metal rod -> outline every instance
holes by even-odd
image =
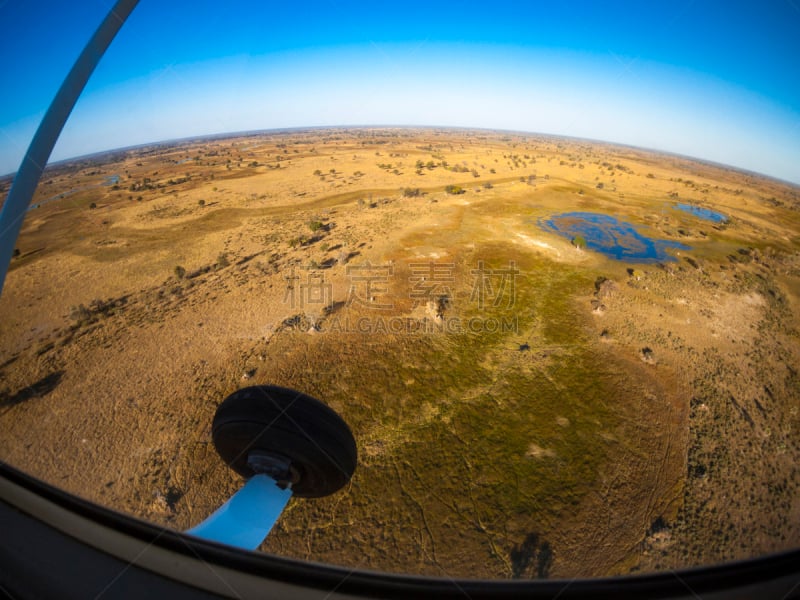
[[[17,172],[0,214],[0,294],[2,289],[22,223],[44,168],[66,121],[92,73],[111,42],[136,5],[139,0],[118,0],[98,28],[81,53],[56,94],[36,132]]]
[[[224,504],[205,520],[185,533],[206,539],[249,550],[255,550],[267,536],[293,494],[289,488],[281,489],[271,477],[263,474],[257,474],[248,480],[245,485]]]

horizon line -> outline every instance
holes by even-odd
[[[63,167],[75,162],[100,158],[107,155],[135,150],[152,146],[178,146],[206,140],[235,138],[269,134],[294,133],[326,130],[373,129],[438,130],[468,132],[482,132],[519,135],[530,137],[545,137],[607,145],[687,160],[705,165],[732,171],[748,176],[753,176],[799,189],[800,183],[733,165],[671,151],[600,139],[541,132],[471,126],[451,126],[396,124],[343,124],[341,125],[315,125],[243,130],[192,135],[175,138],[170,138],[97,151],[48,162],[45,166],[43,173],[49,169]],[[0,181],[15,178],[18,170],[0,175]]]

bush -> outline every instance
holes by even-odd
[[[180,265],[177,265],[174,269],[174,273],[177,278],[179,279],[183,279],[186,275],[186,271],[184,267]]]
[[[585,249],[587,244],[586,240],[584,237],[580,236],[575,236],[571,241],[572,244],[577,248],[581,249]]]
[[[199,199],[198,201],[198,205],[202,207],[203,206],[205,205],[205,200],[203,199]]]
[[[403,197],[417,197],[421,195],[421,192],[419,188],[403,188],[403,189],[402,193]]]
[[[324,226],[322,222],[318,220],[313,220],[308,223],[309,228],[312,232],[316,232],[322,229]]]
[[[79,304],[78,306],[72,306],[70,310],[70,318],[76,321],[77,324],[80,325],[87,322],[91,319],[91,313],[87,307],[83,304]]]
[[[216,267],[218,268],[222,268],[226,267],[230,264],[226,252],[222,252],[217,256]]]
[[[308,237],[302,235],[295,238],[291,238],[288,243],[291,248],[295,248],[299,246],[305,246],[308,242]]]
[[[89,206],[90,209],[96,209],[97,207],[96,203],[94,202],[92,202]]]
[[[448,185],[445,189],[446,193],[455,195],[457,194],[461,194],[466,193],[464,189],[457,185]]]

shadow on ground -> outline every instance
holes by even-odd
[[[38,381],[12,395],[0,394],[0,408],[15,406],[33,398],[37,398],[45,396],[52,392],[59,384],[64,374],[64,371],[56,371],[44,377]]]

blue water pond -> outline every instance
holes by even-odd
[[[718,223],[726,222],[729,218],[724,214],[713,211],[709,209],[697,206],[679,203],[679,204],[674,205],[675,208],[682,211],[687,212],[702,219]]]
[[[571,240],[578,236],[585,238],[587,248],[601,253],[617,260],[636,263],[646,263],[674,261],[674,257],[667,253],[668,249],[690,250],[689,246],[677,242],[666,240],[652,239],[638,232],[632,224],[604,214],[581,212],[570,212],[539,219],[539,227]]]

